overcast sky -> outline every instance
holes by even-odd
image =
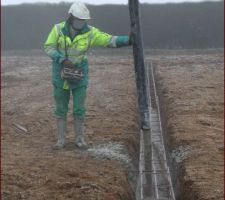
[[[55,3],[63,1],[61,0],[3,0],[1,1],[2,5],[9,5],[13,4],[28,3],[42,2],[46,2]],[[127,4],[128,0],[80,0],[80,1],[91,4],[123,4]],[[175,3],[186,2],[196,2],[205,1],[203,0],[140,0],[140,2],[153,3],[167,3],[171,2]],[[73,0],[64,0],[64,2],[73,2]],[[211,1],[219,1],[217,0],[208,0]]]

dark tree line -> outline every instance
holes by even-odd
[[[156,5],[144,4],[141,5],[141,19],[144,38],[144,46],[152,48],[165,48],[169,49],[174,48],[224,48],[224,1],[220,2],[189,3]],[[2,50],[19,49],[38,49],[42,48],[44,42],[49,32],[54,24],[66,19],[70,4],[66,3],[58,4],[25,4],[14,6],[2,6]],[[124,5],[111,5],[93,6],[89,6],[93,20],[90,21],[90,24],[115,35],[125,34],[129,34],[130,29],[130,25],[128,7]]]

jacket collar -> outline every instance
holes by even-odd
[[[62,29],[63,34],[69,37],[70,37],[69,30],[69,25],[68,21],[66,21],[64,27]],[[79,31],[78,32],[77,36],[78,35],[83,34],[91,30],[90,29],[90,28],[87,23],[86,23],[84,27]]]

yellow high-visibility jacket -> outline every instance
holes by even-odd
[[[44,45],[44,49],[48,56],[50,56],[53,61],[52,74],[52,82],[55,86],[59,87],[63,87],[65,89],[69,89],[69,88],[73,89],[77,87],[86,86],[88,85],[88,68],[87,51],[91,48],[96,46],[103,47],[112,47],[116,48],[129,45],[129,36],[113,36],[104,32],[102,32],[98,29],[94,27],[86,25],[74,38],[71,38],[69,34],[69,24],[66,22],[61,22],[61,23],[54,25]],[[61,68],[61,64],[65,59],[69,59],[73,62],[75,67],[82,68],[84,74],[84,78],[78,83],[69,82],[62,80],[60,74]]]

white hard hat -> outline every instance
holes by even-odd
[[[77,18],[82,19],[91,19],[89,10],[88,9],[84,3],[76,1],[76,2],[73,3],[70,8],[68,12],[68,13]]]

